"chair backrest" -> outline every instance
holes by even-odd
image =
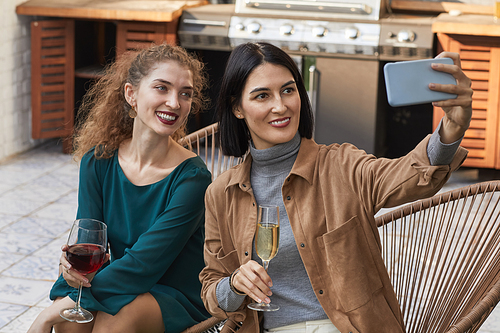
[[[244,157],[240,158],[232,156],[223,155],[222,151],[219,147],[218,135],[218,123],[214,123],[203,128],[184,137],[179,140],[180,144],[194,152],[200,156],[206,164],[208,169],[212,174],[212,181],[220,175],[220,174],[243,161]]]
[[[382,255],[402,311],[407,333],[476,332],[499,301],[500,297],[500,181],[490,181],[469,186],[443,193],[396,209],[376,218],[382,242]]]

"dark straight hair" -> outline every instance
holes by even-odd
[[[220,145],[223,153],[226,155],[241,157],[248,151],[249,147],[250,133],[245,121],[239,119],[233,114],[233,110],[241,103],[242,93],[249,76],[255,68],[265,63],[269,63],[282,66],[288,69],[291,73],[295,81],[301,101],[300,117],[298,130],[301,137],[312,138],[314,122],[311,105],[304,84],[301,74],[296,64],[288,54],[279,48],[269,43],[260,42],[258,43],[247,43],[237,46],[232,52],[228,60],[219,93],[216,109],[216,116],[219,123],[220,135]]]

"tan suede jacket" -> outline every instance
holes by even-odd
[[[430,166],[426,150],[430,134],[409,155],[393,160],[373,157],[349,144],[324,146],[303,138],[296,161],[282,188],[283,199],[298,248],[317,298],[331,321],[341,332],[384,333],[399,333],[405,331],[398,303],[382,259],[379,235],[374,219],[375,212],[384,207],[391,207],[433,195],[445,184],[451,173],[461,165],[468,152],[460,146],[450,166]],[[219,176],[209,187],[206,193],[206,238],[204,251],[206,266],[200,274],[202,285],[202,298],[208,311],[215,316],[223,318],[230,316],[243,323],[239,333],[259,332],[259,314],[245,307],[251,300],[247,298],[238,311],[226,314],[218,305],[216,297],[216,286],[220,280],[251,259],[253,238],[255,233],[256,205],[250,182],[251,156],[242,163]]]

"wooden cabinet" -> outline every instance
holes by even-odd
[[[472,104],[473,112],[471,124],[462,142],[462,146],[469,150],[469,154],[463,166],[500,169],[500,132],[499,125],[500,119],[499,114],[500,108],[500,37],[461,35],[457,34],[437,33],[440,50],[460,53],[462,68],[467,75],[472,81],[472,87],[474,91]],[[441,108],[434,108],[434,129],[438,124],[444,113]]]

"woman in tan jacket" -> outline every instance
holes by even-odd
[[[435,64],[432,69],[452,74],[458,85],[430,84],[429,89],[457,94],[458,98],[433,103],[446,111],[441,124],[432,135],[427,136],[412,152],[398,159],[377,158],[349,144],[318,145],[312,140],[313,118],[309,101],[301,76],[293,60],[279,48],[267,43],[249,43],[238,46],[230,56],[223,79],[217,110],[221,133],[221,148],[226,155],[241,156],[250,151],[245,161],[217,178],[206,192],[206,212],[205,267],[200,276],[203,285],[202,297],[209,312],[221,318],[229,316],[241,325],[240,332],[353,332],[372,333],[405,332],[401,312],[380,254],[380,242],[373,216],[382,208],[394,206],[435,194],[446,182],[452,171],[458,168],[466,157],[466,150],[458,146],[471,119],[471,81],[461,70],[458,54],[444,53],[437,57],[452,57],[454,65]],[[280,213],[280,248],[267,273],[263,268],[253,245],[258,204],[278,205]],[[270,303],[280,305],[279,311],[262,313],[248,309],[247,304],[253,301]]]

